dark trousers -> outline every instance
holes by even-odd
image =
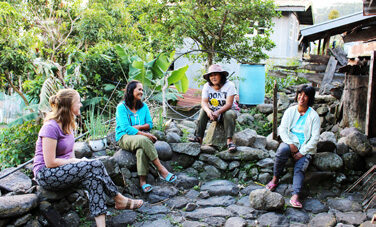
[[[89,160],[87,161],[81,161],[76,163],[72,163],[53,168],[49,168],[45,167],[38,172],[36,178],[37,181],[40,186],[48,190],[60,190],[72,187],[79,187],[87,190],[89,197],[89,206],[91,215],[96,217],[107,212],[105,193],[112,198],[117,195],[118,191],[115,185],[109,176],[102,162],[98,160]]]
[[[293,185],[293,195],[295,194],[299,194],[301,190],[303,183],[305,175],[305,171],[306,171],[309,165],[311,159],[311,155],[307,154],[295,162],[294,168]],[[281,143],[278,148],[276,153],[274,165],[274,169],[273,174],[278,178],[280,178],[283,172],[285,165],[286,161],[287,163],[288,158],[292,157],[291,152],[289,145],[285,143]]]

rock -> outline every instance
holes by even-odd
[[[360,132],[357,128],[353,127],[349,127],[351,128],[346,128],[340,131],[340,136],[342,137],[346,137],[351,134],[354,133]]]
[[[258,176],[258,181],[263,184],[267,184],[272,178],[272,175],[268,173],[260,173]]]
[[[329,213],[319,213],[311,219],[308,225],[309,226],[324,226],[333,227],[336,223],[336,219],[334,215]]]
[[[114,161],[120,166],[118,167],[124,167],[132,171],[137,169],[136,168],[137,164],[137,160],[135,154],[131,152],[121,149],[117,151],[113,156]]]
[[[226,220],[225,218],[221,217],[209,217],[207,218],[203,218],[202,220],[203,222],[208,224],[210,226],[223,226],[225,224]]]
[[[185,208],[186,211],[189,212],[195,210],[197,207],[198,206],[194,203],[188,203]]]
[[[317,199],[307,199],[303,201],[303,206],[305,210],[314,214],[316,214],[326,212],[328,211],[328,207],[324,204],[322,203]]]
[[[137,213],[134,211],[128,210],[124,210],[119,212],[121,213],[117,215],[112,218],[111,219],[112,225],[110,226],[119,227],[124,226],[131,225],[135,222],[137,218]]]
[[[105,150],[107,146],[107,138],[102,138],[104,139],[90,140],[88,142],[88,146],[90,147],[91,151],[95,152],[103,150]]]
[[[272,138],[272,134],[269,139],[269,135],[267,138],[266,143],[266,149],[275,151],[277,150],[279,146],[279,142],[277,140],[273,140]]]
[[[185,207],[190,201],[191,203],[191,199],[184,196],[178,196],[170,199],[165,202],[168,207],[171,207],[171,209],[181,209]]]
[[[73,148],[76,158],[81,158],[85,157],[90,158],[92,155],[91,149],[90,148],[86,142],[75,142],[74,144],[74,148]]]
[[[213,155],[205,154],[201,154],[199,157],[200,160],[205,162],[216,167],[217,168],[222,170],[226,170],[228,166],[228,164],[221,159]]]
[[[248,125],[252,124],[253,120],[254,122],[254,118],[251,114],[247,113],[242,113],[244,114],[240,114],[237,119],[238,123],[241,124]]]
[[[177,176],[176,183],[176,187],[181,188],[188,189],[192,188],[200,183],[197,177],[190,176],[184,173],[178,173],[176,174]]]
[[[372,152],[372,154],[370,156],[366,157],[365,158],[365,163],[366,161],[365,168],[368,169],[369,169],[373,167],[374,164],[375,166],[376,160],[376,152]]]
[[[38,206],[38,198],[36,194],[23,194],[25,195],[4,196],[0,197],[0,218],[6,218],[18,216],[22,215],[28,212],[32,209]]]
[[[339,198],[333,199],[329,198],[327,202],[327,203],[330,208],[338,210],[342,212],[351,212],[351,211],[355,212],[360,211],[362,210],[361,206],[358,202],[352,201],[348,199],[343,199]]]
[[[201,147],[199,143],[187,142],[189,143],[171,143],[171,147],[173,151],[177,153],[184,154],[192,156],[198,156],[200,153],[200,149]]]
[[[374,227],[375,225],[376,224],[372,224],[371,221],[365,221],[367,222],[363,222],[363,223],[358,226],[360,227]]]
[[[365,165],[364,159],[358,154],[354,152],[349,152],[344,154],[343,153],[342,157],[344,164],[345,169],[350,170],[363,170]]]
[[[259,135],[258,136],[257,134],[256,139],[253,145],[254,148],[265,149],[267,141],[266,143],[266,137]]]
[[[233,139],[234,143],[238,146],[246,146],[250,147],[253,145],[256,140],[257,135],[256,131],[248,128],[244,130],[236,133],[234,134]]]
[[[18,170],[18,171],[15,172],[9,175],[4,178],[0,179],[0,188],[6,190],[10,192],[17,191],[25,191],[31,188],[32,184],[31,180],[27,175],[22,172]],[[11,167],[11,168],[4,169],[4,170],[0,172],[0,176],[3,176],[7,174],[16,169],[15,167]]]
[[[226,207],[230,205],[235,204],[236,200],[231,196],[216,196],[205,199],[198,200],[196,204],[201,208],[208,207],[224,206]]]
[[[362,223],[367,220],[366,214],[365,214],[361,212],[348,212],[344,213],[340,212],[335,212],[336,220],[337,218],[337,223],[341,223],[353,225],[359,225]]]
[[[188,212],[184,213],[184,216],[193,220],[200,220],[204,218],[220,217],[224,217],[225,218],[231,216],[232,216],[232,212],[224,208],[220,207],[210,207],[206,208],[203,208],[197,209],[192,212]]]
[[[270,212],[260,216],[257,220],[259,224],[259,226],[263,226],[278,227],[288,227],[289,225],[289,223],[287,219],[284,215],[275,213],[276,212]]]
[[[327,106],[322,106],[318,108],[317,107],[316,112],[317,112],[319,116],[323,116],[327,114],[329,110]]]
[[[185,221],[182,223],[182,227],[207,227],[208,225],[207,223],[194,221]]]
[[[171,198],[176,195],[178,194],[178,190],[175,187],[171,186],[153,186],[153,190],[148,194],[148,198],[150,203],[154,203],[159,202],[166,199]]]
[[[159,159],[165,161],[171,160],[172,156],[172,150],[170,146],[167,142],[161,141],[156,141],[154,145],[157,151]]]
[[[336,101],[336,98],[331,95],[324,95],[316,94],[315,97],[315,103],[332,103]]]
[[[240,166],[240,162],[238,161],[233,161],[229,163],[228,170],[230,170],[230,171],[234,169],[239,167]]]
[[[319,141],[317,145],[317,152],[334,152],[334,151],[336,148],[336,137],[334,133],[332,132],[323,132],[320,136],[320,137]]]
[[[234,161],[232,160],[241,161],[257,161],[268,157],[268,152],[262,151],[264,150],[248,147],[242,146],[238,146],[240,147],[237,147],[237,151],[233,153],[226,151],[219,152],[218,155],[221,159],[229,161]]]
[[[210,154],[214,154],[218,151],[217,150],[215,147],[208,145],[202,145],[201,148],[201,152],[203,153]]]
[[[62,217],[65,222],[68,225],[66,226],[73,227],[79,227],[80,225],[80,219],[79,215],[75,212],[74,211],[70,211],[67,213]]]
[[[204,191],[208,191],[211,196],[217,196],[228,195],[237,196],[239,191],[239,188],[233,182],[226,180],[213,180],[215,181],[206,182],[201,186],[201,190]]]
[[[274,118],[273,114],[269,114],[267,117],[267,121],[270,123],[274,122],[273,121],[273,116]],[[281,122],[281,119],[283,115],[282,113],[277,113],[277,121],[280,122]]]
[[[336,147],[336,152],[338,155],[342,155],[349,152],[349,148],[345,143],[346,138],[344,137],[343,137],[339,139]]]
[[[233,226],[239,227],[243,227],[247,226],[247,223],[243,218],[239,217],[232,217],[228,219],[227,220],[224,226],[225,227],[235,227]]]
[[[204,162],[198,160],[194,162],[192,166],[192,168],[194,168],[196,170],[201,172],[202,170],[203,172],[203,168],[205,164],[204,163]]]
[[[183,120],[180,124],[190,128],[195,129],[196,128],[196,124],[192,121],[187,120]]]
[[[226,208],[235,214],[235,216],[237,216],[248,219],[252,219],[256,218],[258,212],[254,209],[250,207],[245,206],[241,206],[233,204],[231,205]]]
[[[263,159],[259,161],[255,164],[258,164],[256,165],[262,168],[273,168],[274,164],[274,160],[270,158],[266,158],[264,159]]]
[[[32,219],[32,215],[31,214],[27,214],[19,218],[16,218],[18,219],[14,222],[14,226],[21,226],[25,225],[28,221]]]
[[[258,104],[256,107],[258,111],[264,114],[269,114],[273,112],[273,104]]]
[[[154,129],[152,131],[151,129],[151,134],[153,134],[158,140],[159,141],[167,141],[167,137],[165,133],[161,131]]]
[[[309,215],[305,212],[304,211],[292,208],[287,208],[287,209],[284,215],[285,215],[290,222],[296,222],[306,224],[308,223],[310,219]]]
[[[278,92],[278,100],[277,104],[278,108],[278,112],[283,112],[289,107],[290,103],[289,97],[284,93],[282,92]]]
[[[260,185],[251,183],[251,185],[249,185],[243,189],[241,191],[242,194],[244,194],[248,195],[253,191],[257,189],[264,189],[264,187]]]
[[[195,157],[186,154],[182,154],[176,153],[174,151],[171,161],[173,163],[177,166],[181,166],[183,168],[187,168],[191,166],[195,161]]]
[[[225,134],[224,125],[215,121],[211,123],[210,123],[205,136],[203,140],[203,144],[212,145],[218,147],[224,147],[226,144],[226,138]]]
[[[252,191],[249,196],[250,203],[252,208],[259,210],[267,210],[269,211],[282,209],[284,205],[284,201],[283,196],[279,194],[271,191],[267,189],[258,189],[253,191]]]
[[[165,206],[161,205],[157,205],[145,204],[140,208],[137,210],[140,212],[149,215],[161,214],[165,214],[169,213],[170,209]]]
[[[323,171],[333,171],[340,170],[343,166],[343,161],[341,158],[341,157],[334,153],[326,152],[321,152],[323,153],[318,153],[314,155],[313,160],[313,164],[319,169]]]
[[[158,219],[154,221],[149,221],[142,224],[143,227],[156,227],[154,226],[163,227],[172,227],[175,225],[172,225],[168,219]]]
[[[211,165],[205,165],[204,167],[204,171],[200,173],[200,177],[205,180],[210,180],[217,179],[221,177],[221,173],[218,169]]]
[[[369,142],[366,136],[363,134],[359,132],[353,132],[346,136],[345,143],[347,145],[355,152],[362,156],[366,156],[370,154],[372,151],[372,147]]]
[[[208,191],[200,191],[199,195],[197,196],[202,199],[206,199],[210,197],[210,195]]]
[[[180,135],[175,132],[168,132],[166,137],[166,141],[169,143],[180,143],[181,139]]]

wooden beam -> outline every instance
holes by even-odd
[[[341,66],[343,66],[347,65],[348,61],[347,56],[343,49],[340,47],[336,47],[338,48],[330,49],[330,51],[333,55],[337,59]]]
[[[324,39],[323,52],[322,50],[323,55],[328,55],[328,51],[329,47],[330,35],[329,37],[325,37]]]
[[[289,72],[285,72],[274,70],[269,70],[268,72],[268,76],[278,77],[280,78],[284,78],[287,76],[296,76],[300,77],[305,78],[312,83],[321,84],[322,81],[324,77],[324,73],[301,73]],[[340,82],[340,83],[344,81],[345,77],[345,74],[341,73],[334,73],[333,79],[332,81]]]
[[[376,137],[376,69],[375,60],[376,52],[375,50],[372,54],[370,64],[369,82],[368,87],[367,100],[366,121],[365,132],[366,134],[369,138]]]
[[[320,55],[321,43],[321,39],[320,39],[318,44],[317,55]]]
[[[309,62],[320,64],[326,64],[324,65],[328,64],[329,58],[330,58],[329,56],[317,55],[310,55],[309,58],[305,58],[302,60]]]
[[[273,129],[272,134],[273,140],[277,140],[278,139],[277,136],[278,136],[277,131],[278,120],[277,115],[278,117],[278,111],[277,104],[278,102],[277,97],[278,89],[277,82],[275,79],[274,83],[273,96]]]
[[[336,57],[331,56],[324,75],[323,80],[320,86],[319,94],[324,94],[330,92],[325,90],[327,84],[330,84],[333,78],[335,70],[336,70],[337,60],[334,58]]]
[[[320,72],[325,72],[327,65],[323,64],[309,64],[305,65],[299,68],[302,69],[313,71]]]

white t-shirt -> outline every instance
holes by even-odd
[[[202,97],[204,98],[208,98],[209,102],[209,106],[212,111],[216,111],[222,107],[226,104],[226,100],[228,96],[232,96],[237,94],[234,83],[230,81],[228,81],[218,90],[216,90],[211,87],[207,81],[204,86],[202,92]],[[235,98],[232,105],[232,109],[236,110],[240,110],[239,109],[236,103]]]

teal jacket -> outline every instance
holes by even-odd
[[[131,127],[137,125],[149,124],[150,128],[151,129],[153,125],[152,122],[149,109],[145,102],[144,104],[143,102],[143,107],[139,109],[136,113],[134,113],[126,106],[124,101],[123,101],[117,106],[116,115],[116,133],[115,135],[116,141],[119,141],[123,135],[127,134],[128,135],[135,135],[138,133],[138,129]]]

